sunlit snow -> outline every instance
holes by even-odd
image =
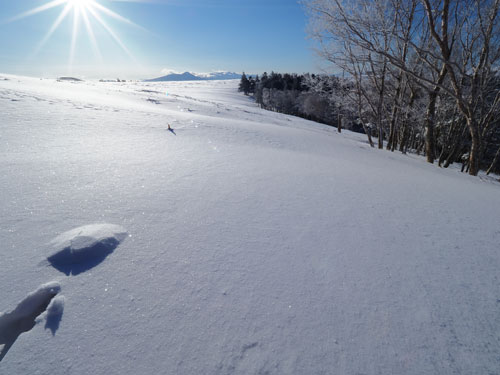
[[[31,330],[21,333],[0,364],[1,374],[433,374],[494,374],[499,372],[500,244],[500,185],[492,179],[477,178],[425,163],[421,157],[370,149],[364,136],[261,109],[249,98],[236,92],[238,81],[146,83],[120,83],[26,78],[2,75],[0,79],[0,241],[2,245],[0,311],[10,312],[40,285],[55,281],[64,290],[45,311],[51,323],[40,318]],[[81,267],[77,273],[61,272],[44,260],[55,251],[50,242],[62,233],[87,225],[102,229],[103,222],[126,228],[106,227],[105,239],[127,232],[128,238],[92,267]],[[63,239],[76,238],[74,232]]]

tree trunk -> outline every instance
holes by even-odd
[[[411,91],[409,104],[408,105],[409,109],[405,115],[403,123],[403,129],[400,144],[400,151],[404,154],[406,154],[409,142],[410,130],[409,132],[410,111],[413,107],[415,100],[416,94],[415,90],[411,89],[411,87],[410,86]]]
[[[421,133],[419,133],[417,138],[417,135],[415,135],[415,147],[417,155],[419,155],[421,154],[425,144],[426,143],[422,141]]]
[[[448,70],[447,69],[446,64],[444,64],[439,74],[438,79],[434,88],[429,94],[429,101],[426,112],[426,116],[424,124],[425,130],[425,151],[428,163],[434,163],[435,157],[435,136],[434,132],[435,124],[435,118],[436,104],[437,100],[440,90],[440,86],[443,82],[446,76]]]
[[[378,97],[377,114],[378,138],[378,148],[383,149],[384,130],[383,129],[383,117],[384,117],[383,113],[384,105],[385,87],[386,81],[387,63],[387,59],[384,57],[381,73],[380,81],[380,85],[377,85],[375,78],[374,79],[374,86],[378,88],[379,98]],[[373,75],[375,77],[375,72],[374,65],[370,58],[370,62]]]
[[[455,148],[455,144],[457,140],[456,137],[459,132],[458,127],[458,121],[453,121],[452,124],[444,141],[438,161],[438,166],[441,167],[446,158]],[[456,114],[455,110],[453,117],[454,118]]]
[[[362,125],[366,135],[367,135],[368,140],[371,147],[372,147],[373,149],[374,145],[371,135],[371,129],[368,129],[363,121],[360,119]]]
[[[402,77],[403,73],[401,70],[397,78],[397,86],[392,109],[391,116],[389,131],[388,141],[387,146],[387,150],[394,151],[395,147],[393,144],[396,142],[396,138],[395,133],[396,123],[398,115],[398,111],[400,103],[401,90],[402,82]]]
[[[451,164],[452,163],[456,161],[461,151],[462,145],[462,140],[466,138],[467,127],[462,124],[459,127],[460,131],[456,134],[453,144],[443,167],[448,168]]]
[[[499,147],[493,160],[486,173],[488,175],[495,170],[495,166],[496,166],[498,161],[500,158],[500,147]]]
[[[340,113],[338,116],[338,122],[337,127],[338,133],[341,133],[342,127],[342,116]]]
[[[467,122],[472,140],[470,153],[469,158],[469,171],[468,171],[470,175],[475,176],[479,173],[480,165],[481,145],[482,147],[480,133],[476,123],[473,118],[468,118]]]
[[[359,121],[360,121],[364,131],[367,136],[369,143],[372,148],[374,147],[374,144],[371,135],[371,129],[368,129],[366,125],[362,119],[362,109],[361,98],[361,94],[359,94],[358,97],[358,111]]]
[[[433,92],[430,96],[428,108],[426,113],[425,124],[424,126],[425,130],[425,152],[428,163],[434,163],[435,157],[435,139],[434,135],[435,117],[435,104],[437,95]]]
[[[403,124],[403,126],[400,144],[399,151],[403,153],[404,154],[406,154],[406,147],[408,140],[408,125],[406,120]]]
[[[397,147],[398,144],[399,132],[397,129],[394,132],[393,139],[391,147],[391,152],[394,152]]]

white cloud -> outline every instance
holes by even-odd
[[[161,71],[161,73],[165,75],[174,74],[179,74],[184,73],[173,69],[167,68],[163,68]]]

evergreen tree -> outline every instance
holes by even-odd
[[[238,90],[246,95],[248,95],[250,91],[250,82],[244,72],[243,72],[239,86]]]
[[[250,76],[249,79],[249,93],[254,94],[255,92],[256,83],[256,79],[254,79],[254,78]]]

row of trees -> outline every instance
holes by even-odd
[[[308,74],[300,75],[287,73],[283,74],[273,72],[269,74],[265,73],[260,77],[247,76],[243,73],[238,90],[248,95],[252,94],[259,105],[263,108],[274,111],[293,115],[330,125],[337,126],[341,116],[351,120],[344,123],[346,128],[354,131],[363,132],[363,128],[348,109],[342,109],[346,89],[345,85],[346,81],[332,75],[324,75]]]
[[[337,113],[346,112],[346,119],[360,124],[369,136],[378,136],[378,147],[383,148],[385,139],[388,150],[405,152],[409,149],[425,153],[428,163],[438,162],[445,167],[456,161],[463,161],[465,169],[472,175],[477,175],[481,167],[490,172],[498,168],[500,161],[500,74],[500,29],[499,16],[500,0],[302,0],[310,19],[310,34],[318,41],[320,54],[336,66],[345,78],[339,81],[338,94],[334,100]],[[254,91],[263,83],[255,82]]]

